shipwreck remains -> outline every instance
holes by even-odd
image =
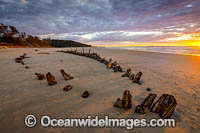
[[[72,86],[70,85],[66,85],[63,89],[64,91],[68,91],[72,89]]]
[[[124,109],[128,109],[132,108],[132,95],[131,95],[129,90],[125,90],[123,94],[123,96],[122,100],[119,98],[117,98],[117,99],[113,106],[116,107],[122,108],[123,106]]]
[[[113,106],[116,107],[122,108],[122,100],[119,98],[117,98],[117,99]]]
[[[45,78],[44,74],[36,73],[35,74],[39,80],[41,80],[45,79]]]
[[[22,63],[20,64],[25,65],[25,62],[24,64],[23,59],[27,58],[31,58],[30,57],[26,57],[27,54],[25,52],[24,54],[16,58],[15,57],[15,62],[18,63]]]
[[[122,106],[126,109],[128,109],[132,108],[132,95],[131,95],[129,90],[125,90],[123,96],[122,102]]]
[[[175,97],[171,95],[167,94],[163,94],[153,105],[151,109],[151,111],[155,113],[159,113],[159,116],[163,118],[170,118],[173,113],[175,108],[177,104]]]
[[[131,68],[127,69],[126,73],[121,76],[123,77],[129,77],[131,74]]]
[[[57,84],[57,81],[56,81],[54,76],[49,72],[46,74],[47,81],[49,86],[50,85],[54,85]]]
[[[65,80],[70,80],[75,78],[73,77],[68,74],[62,69],[60,69],[60,71]]]
[[[140,105],[137,105],[134,111],[134,112],[138,113],[145,114],[147,111],[151,106],[155,99],[157,95],[155,94],[150,93],[144,100]]]
[[[142,72],[141,71],[137,73],[133,81],[131,82],[135,83],[140,84],[140,80],[142,75]]]

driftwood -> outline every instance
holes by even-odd
[[[140,105],[136,106],[135,111],[133,112],[144,114],[148,111],[146,110],[149,109],[154,101],[157,95],[155,94],[150,93],[144,100]]]
[[[121,66],[117,66],[117,71],[120,72],[124,72]]]
[[[177,104],[176,99],[175,100],[174,96],[167,94],[163,94],[153,105],[151,109],[151,111],[155,113],[159,113],[160,117],[165,118],[170,118],[173,113],[175,108]]]
[[[113,106],[116,107],[122,108],[123,106],[124,109],[128,109],[132,108],[132,97],[129,90],[125,90],[123,94],[123,96],[122,100],[119,98],[117,98],[117,99]]]
[[[54,76],[49,72],[46,74],[47,81],[49,86],[50,85],[54,85],[57,84],[57,81],[56,81]]]
[[[24,64],[24,62],[22,60],[25,58],[21,56],[16,58],[15,57],[15,62],[18,63]]]
[[[121,72],[122,70],[121,66],[117,65],[117,61],[113,61],[115,62],[111,64],[113,65],[110,67],[112,67],[114,72]]]
[[[99,61],[102,63],[105,63],[106,59],[105,61],[105,58],[103,58]]]
[[[105,60],[104,64],[107,66],[109,62],[108,60]]]
[[[72,77],[68,74],[62,69],[60,69],[60,71],[65,80],[70,80],[74,78]]]
[[[158,95],[154,94],[150,93],[144,100],[141,104],[142,106],[147,107],[149,108],[147,109],[149,109],[157,96]]]
[[[131,74],[129,77],[130,80],[134,80],[135,76],[134,74]]]
[[[116,61],[112,63],[112,59],[110,57],[109,61],[104,58],[103,58],[99,55],[96,53],[95,52],[91,53],[91,49],[89,49],[89,53],[85,53],[84,50],[84,49],[82,46],[83,51],[79,52],[77,52],[77,48],[75,51],[69,50],[65,51],[61,50],[56,51],[59,52],[68,53],[73,54],[83,56],[94,59],[100,62],[105,64],[109,70],[111,67],[114,71],[115,72],[124,72],[121,66],[117,65],[117,62]]]
[[[141,77],[142,76],[142,72],[138,72],[135,77],[133,81],[133,83],[138,83],[139,85]]]
[[[66,85],[63,89],[64,91],[68,91],[72,89],[72,86],[70,85]]]
[[[118,72],[118,70],[117,66],[115,67],[113,67],[113,71],[116,72]]]
[[[22,61],[24,60],[21,60],[21,64],[24,65],[26,64]]]
[[[35,74],[38,78],[40,80],[46,79],[45,78],[44,74],[36,73]]]
[[[147,112],[147,108],[143,107],[145,106],[137,105],[134,111],[135,113],[146,114]]]
[[[31,57],[26,57],[27,54],[25,52],[24,54],[16,58],[15,57],[15,62],[18,63],[22,63],[20,64],[25,65],[25,63],[23,61],[24,58],[29,58]]]
[[[21,59],[19,58],[15,58],[15,62],[17,63],[21,63]]]
[[[107,67],[109,70],[112,66],[112,59],[110,58],[108,63]]]
[[[115,61],[111,64],[111,68],[113,68],[117,66],[117,61]]]
[[[129,90],[125,90],[123,94],[122,104],[123,108],[128,109],[132,108],[132,95],[131,95]]]
[[[113,106],[116,107],[122,108],[122,100],[119,98],[117,98],[117,99]]]
[[[121,76],[123,77],[129,77],[131,74],[131,68],[127,69],[126,73]]]

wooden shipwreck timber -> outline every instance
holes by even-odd
[[[107,60],[103,57],[102,57],[98,54],[94,52],[91,53],[91,49],[90,48],[88,53],[84,52],[84,48],[82,52],[78,52],[76,48],[76,50],[72,51],[74,50],[70,50],[62,51],[64,50],[58,51],[56,52],[61,52],[71,54],[87,57],[95,60],[101,63],[106,64],[104,65],[108,68],[106,69],[113,69],[113,72],[124,72],[126,73],[122,75],[122,77],[128,77],[128,79],[129,79],[134,83],[141,85],[140,78],[141,80],[142,72],[138,72],[135,77],[135,74],[131,73],[131,68],[127,69],[127,71],[125,72],[121,66],[116,62],[118,61],[114,61],[110,58],[111,59]]]
[[[112,62],[112,61],[111,57],[109,60],[107,60],[96,53],[94,51],[92,54],[90,49],[88,53],[85,53],[83,49],[83,52],[78,52],[77,50],[72,51],[68,50],[66,51],[58,51],[56,52],[60,52],[72,54],[82,56],[84,56],[95,60],[106,65],[108,69],[113,69],[114,72],[124,72],[121,66],[117,64],[117,61]]]
[[[144,100],[140,105],[137,105],[134,112],[144,114],[146,114],[148,109],[149,109],[154,113],[158,113],[160,117],[165,118],[163,119],[167,119],[170,118],[174,111],[177,104],[176,100],[174,96],[168,94],[164,94],[154,103],[153,103],[156,98],[157,95],[155,94],[150,93]],[[153,105],[151,108],[152,103]]]
[[[175,108],[177,104],[176,100],[174,97],[174,96],[167,94],[163,94],[154,104],[154,101],[158,95],[150,93],[144,100],[141,104],[136,106],[134,111],[135,113],[146,114],[149,108],[153,113],[158,113],[160,117],[165,119],[170,118],[173,113]],[[125,71],[124,71],[120,65],[118,65],[117,61],[113,61],[111,58],[108,60],[107,60],[96,53],[94,51],[92,54],[90,49],[89,52],[90,53],[85,53],[83,48],[83,52],[78,52],[77,49],[73,51],[72,50],[62,51],[58,51],[56,52],[61,52],[71,54],[87,57],[95,60],[106,65],[107,69],[113,69],[114,72],[125,72],[121,77],[129,77],[127,78],[133,82],[131,83],[137,83],[135,84],[141,85],[141,81],[140,80],[143,74],[140,70],[137,74],[132,73],[131,68],[129,68]],[[129,90],[125,90],[123,94],[123,98],[122,99],[118,98],[117,99],[113,106],[115,107],[127,109],[131,109],[132,107],[132,96]],[[85,98],[89,96],[89,94],[87,91],[83,93],[82,97]],[[71,78],[66,78],[66,76],[65,72],[61,70],[61,72],[64,78],[66,79],[70,79]],[[70,75],[67,75],[67,77],[70,77]],[[151,90],[149,89],[148,89],[149,91]]]
[[[26,56],[28,54],[24,53],[24,54],[16,58],[15,57],[15,62],[18,63],[22,63],[20,64],[25,65],[24,61],[22,61],[26,58],[31,58]]]

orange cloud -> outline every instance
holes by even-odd
[[[133,46],[200,46],[200,34],[198,33],[194,33],[190,34],[179,34],[172,38],[167,38],[163,40],[153,42],[139,43],[129,41],[115,42],[93,42],[92,44],[96,46],[111,47],[122,47],[126,46],[124,47]]]

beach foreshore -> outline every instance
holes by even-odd
[[[26,132],[108,132],[139,132],[143,133],[172,132],[200,132],[200,75],[200,56],[179,55],[135,51],[129,50],[118,50],[93,47],[91,48],[83,48],[86,53],[91,49],[91,52],[95,52],[107,59],[111,58],[115,61],[125,70],[131,68],[133,73],[143,72],[141,85],[134,84],[126,78],[121,77],[122,73],[115,73],[104,65],[92,59],[71,54],[55,52],[59,50],[75,50],[75,48],[12,48],[0,49],[0,72],[1,76],[0,83],[0,132],[13,132],[17,133]],[[170,128],[169,127],[163,128],[156,127],[150,128],[143,128],[141,127],[130,130],[123,128],[55,128],[51,127],[47,128],[41,127],[39,121],[34,128],[27,128],[24,123],[25,116],[29,114],[33,114],[38,118],[44,115],[49,115],[55,118],[85,118],[89,115],[93,117],[97,115],[100,117],[107,115],[112,118],[145,118],[149,120],[153,118],[160,118],[158,114],[153,113],[149,111],[145,115],[134,113],[135,107],[142,102],[149,93],[155,93],[159,97],[164,93],[173,95],[176,99],[178,104],[172,117],[176,120],[176,128]],[[112,107],[118,97],[122,97],[124,90],[131,90],[133,106],[128,110]],[[55,77],[58,83],[53,86],[49,86],[46,80],[38,80],[35,74],[36,72],[43,73],[51,72]],[[31,58],[24,59],[25,65],[17,64],[14,59],[25,53]],[[65,81],[60,73],[60,69],[63,69],[75,78],[73,80]],[[69,84],[73,86],[72,90],[64,93],[63,87]],[[86,90],[90,92],[90,96],[86,99],[81,98],[82,93]],[[51,54],[37,54],[40,52],[46,52]],[[146,91],[146,88],[152,88],[152,91]],[[82,47],[76,50],[82,51]],[[25,70],[25,66],[31,67]]]

